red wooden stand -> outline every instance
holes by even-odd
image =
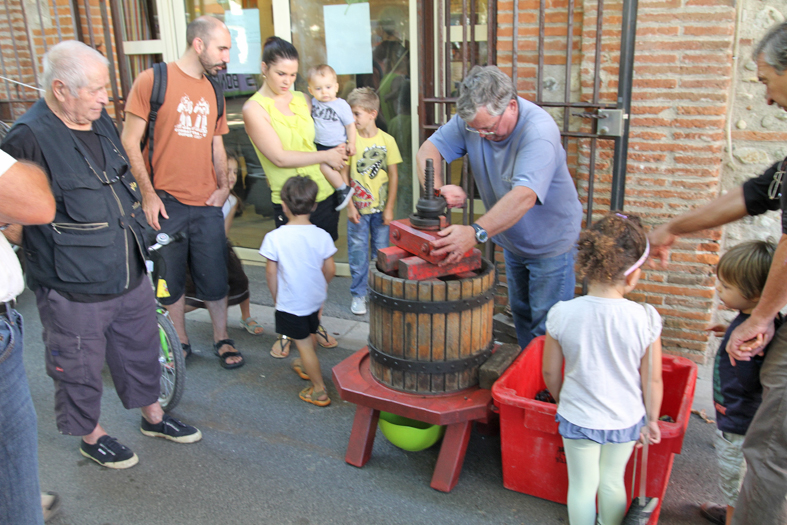
[[[437,395],[422,395],[400,392],[383,386],[373,378],[369,369],[370,359],[366,346],[335,366],[332,371],[333,379],[341,398],[357,405],[345,460],[353,466],[363,467],[371,456],[380,410],[432,424],[447,426],[430,486],[442,492],[450,492],[457,483],[462,468],[473,421],[487,423],[491,413],[491,391],[474,387],[453,394]]]

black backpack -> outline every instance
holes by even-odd
[[[158,111],[164,103],[167,85],[167,64],[162,62],[153,65],[153,72],[154,78],[150,101],[150,110],[148,118],[148,127],[141,143],[141,149],[143,149],[146,142],[149,144],[149,154],[150,176],[152,181],[153,171],[154,129]],[[217,118],[220,119],[224,113],[225,100],[223,94],[223,89],[216,79],[207,75],[204,76],[210,81],[216,96],[218,113]]]

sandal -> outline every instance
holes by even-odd
[[[292,364],[291,367],[301,379],[308,380],[310,379],[304,368],[301,359],[295,359]]]
[[[189,343],[181,343],[182,350],[184,353],[184,359],[187,359],[191,357],[193,352],[191,347]]]
[[[43,517],[45,522],[49,521],[52,518],[60,511],[61,500],[58,494],[54,492],[41,492],[41,501]]]
[[[338,342],[328,333],[322,325],[319,325],[317,330],[315,334],[319,345],[324,348],[333,348],[338,346]]]
[[[219,349],[226,345],[231,346],[234,348],[235,344],[234,340],[230,339],[224,339],[214,343],[214,352],[220,359],[220,365],[226,369],[233,369],[241,367],[245,364],[245,360],[239,351],[228,351],[223,354],[219,352]],[[241,361],[233,363],[228,363],[227,359],[236,356],[241,356]]]
[[[330,405],[331,399],[327,397],[327,393],[325,390],[317,391],[314,390],[314,385],[306,388],[299,393],[299,398],[304,401],[315,405],[319,407],[324,407]],[[326,395],[326,399],[322,400],[319,399],[322,395]]]
[[[271,356],[278,359],[283,359],[289,356],[291,344],[291,339],[284,335],[280,335],[277,339],[272,348],[270,352]]]
[[[264,330],[262,326],[252,317],[249,317],[240,321],[241,326],[253,335],[259,335],[263,334]]]

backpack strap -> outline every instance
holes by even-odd
[[[216,75],[216,77],[205,75],[205,76],[211,83],[213,87],[216,97],[217,103],[217,120],[223,116],[224,112],[225,100],[223,92],[223,88],[220,84]]]
[[[167,85],[167,63],[156,63],[153,67],[153,74],[154,78],[150,101],[150,111],[148,117],[148,124],[146,136],[143,140],[142,147],[147,141],[149,152],[149,161],[151,182],[153,179],[153,162],[154,140],[154,131],[157,114],[164,102]]]

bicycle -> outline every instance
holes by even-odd
[[[185,235],[181,232],[171,236],[163,232],[156,234],[156,243],[148,248],[149,257],[148,266],[149,274],[156,299],[156,314],[160,339],[159,362],[161,367],[160,392],[158,400],[165,412],[173,409],[179,403],[185,388],[185,360],[179,338],[168,312],[160,303],[159,298],[167,296],[166,281],[162,278],[166,273],[165,262],[159,251],[168,245],[185,239]]]

